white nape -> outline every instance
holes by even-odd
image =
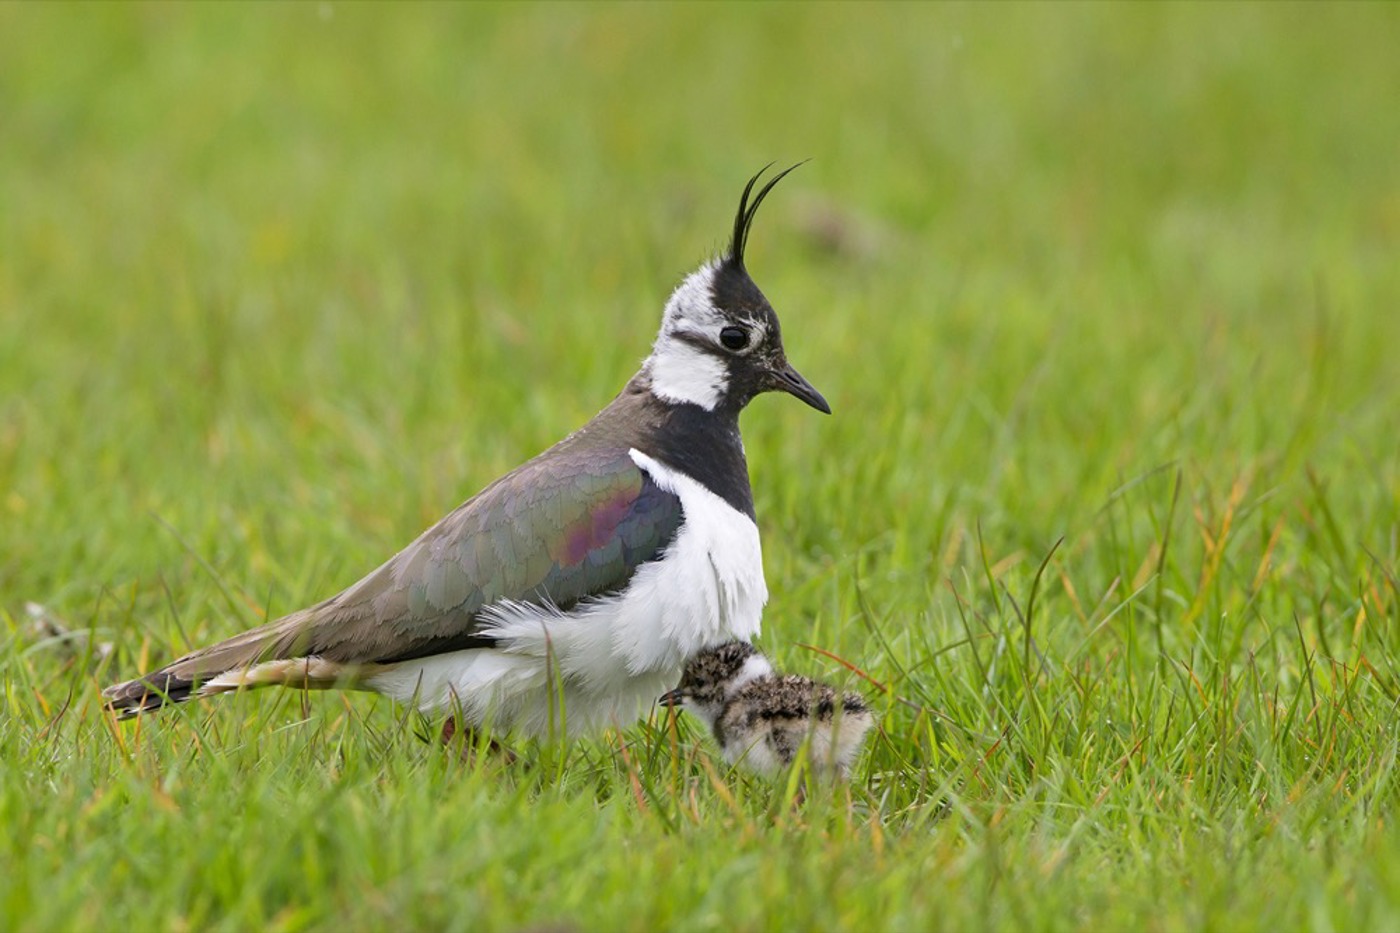
[[[642,366],[650,377],[653,394],[667,402],[695,404],[712,411],[727,388],[727,368],[722,358],[678,337],[682,332],[710,339],[723,325],[723,314],[713,305],[712,286],[718,264],[709,261],[687,277],[674,291],[666,304],[661,325],[650,356]]]
[[[770,661],[760,653],[756,653],[747,658],[734,678],[726,685],[725,692],[727,696],[733,696],[745,685],[757,679],[773,675],[774,669]]]

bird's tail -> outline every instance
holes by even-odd
[[[298,613],[186,655],[168,665],[134,679],[109,686],[102,691],[107,707],[124,719],[194,698],[246,688],[274,685],[320,688],[343,684],[353,674],[350,666],[307,654],[305,617]]]
[[[105,688],[103,694],[107,707],[117,713],[119,718],[126,719],[170,704],[184,702],[192,698],[198,681],[193,678],[183,678],[167,667],[133,680],[114,684]]]

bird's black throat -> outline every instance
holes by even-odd
[[[751,519],[755,519],[754,502],[738,422],[738,412],[722,407],[711,411],[690,403],[670,403],[657,399],[654,403],[662,409],[642,448],[643,452],[692,478]]]

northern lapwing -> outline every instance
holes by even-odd
[[[753,501],[739,426],[739,413],[758,393],[781,390],[828,414],[828,402],[787,360],[776,313],[745,268],[745,247],[758,208],[789,167],[753,193],[763,169],[744,187],[726,251],[684,279],[667,301],[652,351],[619,395],[581,429],[483,489],[366,577],[327,600],[180,658],[163,668],[104,690],[108,705],[124,718],[197,697],[268,685],[367,689],[431,711],[460,713],[467,728],[483,724],[534,735],[583,733],[637,720],[678,676],[687,659],[707,646],[756,635],[767,596]]]
[[[679,707],[697,716],[713,735],[726,761],[768,776],[792,764],[804,742],[809,743],[808,760],[814,773],[847,777],[864,738],[873,723],[872,713],[858,693],[838,694],[834,688],[803,676],[777,674],[769,661],[748,642],[737,640],[704,649],[688,661],[678,687],[659,698],[663,706]]]

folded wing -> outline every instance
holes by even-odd
[[[492,647],[493,639],[481,633],[480,610],[502,599],[568,608],[588,598],[620,591],[640,566],[661,556],[674,538],[683,518],[678,497],[660,488],[635,465],[625,448],[575,448],[532,460],[473,497],[372,573],[331,599],[181,658],[157,671],[103,691],[110,705],[127,716],[190,698],[202,684],[256,685],[270,683],[324,686],[354,678],[356,669],[465,649]]]

